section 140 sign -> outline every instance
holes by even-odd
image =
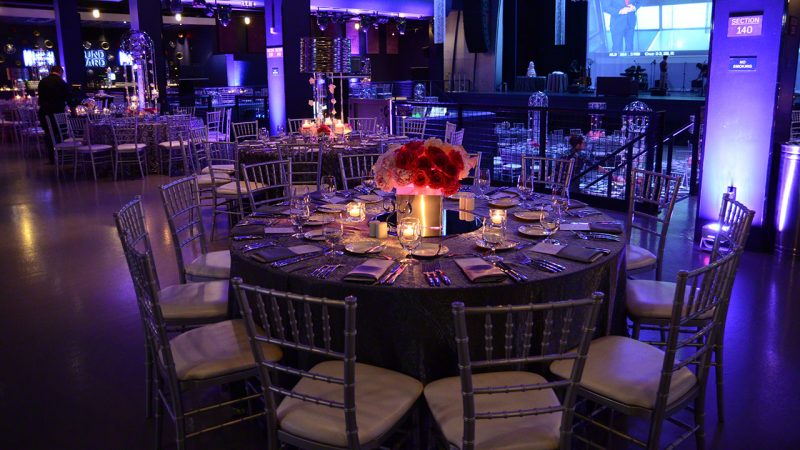
[[[763,15],[748,15],[744,16],[733,16],[728,18],[728,37],[750,37],[761,36],[762,32]]]

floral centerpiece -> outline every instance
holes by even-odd
[[[471,158],[463,147],[449,144],[435,138],[431,138],[424,141],[412,141],[406,144],[390,149],[377,160],[373,168],[376,184],[386,192],[396,188],[398,193],[414,194],[438,191],[447,196],[455,194],[460,186],[460,180],[468,176],[477,163],[477,158]]]
[[[396,190],[397,204],[397,224],[404,217],[415,217],[422,223],[422,236],[436,236],[441,234],[443,223],[443,195],[450,196],[459,191],[460,180],[468,176],[477,163],[477,158],[471,158],[462,146],[455,146],[434,138],[423,141],[414,141],[392,148],[380,156],[373,167],[376,185],[384,191]]]
[[[318,136],[319,137],[323,137],[328,136],[331,134],[331,130],[329,126],[325,124],[321,124],[317,127],[316,132]]]

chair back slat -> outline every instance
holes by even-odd
[[[313,123],[317,121],[312,118],[297,118],[293,119],[287,119],[288,129],[289,134],[299,134],[301,130],[303,122]]]
[[[597,292],[590,299],[564,301],[514,306],[466,307],[460,302],[452,303],[461,386],[463,409],[463,435],[461,449],[474,449],[476,421],[483,420],[551,414],[561,412],[561,443],[570,442],[574,404],[578,383],[581,377],[591,338],[594,332],[603,296]],[[516,366],[518,370],[527,364],[549,362],[559,360],[572,360],[573,366],[570,378],[565,380],[507,386],[485,386],[475,389],[473,379],[473,369],[493,369]],[[475,395],[487,395],[503,393],[520,393],[545,389],[561,390],[564,396],[562,404],[508,411],[476,411]],[[485,360],[472,360],[470,348],[469,329],[479,327],[479,323],[474,323],[475,327],[470,326],[471,318],[483,316]],[[494,336],[493,317],[505,317],[505,350],[502,358],[493,358],[491,347]],[[542,334],[542,354],[535,356],[529,356],[530,343],[520,342],[525,339],[531,340],[535,335],[530,330],[533,326],[535,316],[545,316]],[[560,329],[557,349],[551,348],[552,334],[555,329]],[[570,336],[577,342],[570,343],[577,348],[570,351],[565,351]],[[559,328],[553,325],[555,316],[564,318]],[[577,334],[571,325],[574,320],[578,320],[580,324]],[[510,349],[509,342],[513,343]]]
[[[321,143],[317,144],[308,144],[302,143],[290,144],[279,145],[279,152],[282,159],[288,159],[291,161],[292,175],[292,186],[304,185],[309,186],[314,186],[316,190],[320,190],[320,185],[322,174],[323,152]]]
[[[115,119],[112,123],[112,129],[115,145],[118,149],[121,144],[134,144],[139,143],[138,123],[138,119],[134,117],[135,118],[125,118]]]
[[[144,211],[140,196],[136,196],[113,215],[118,235],[125,248],[128,247],[138,249],[143,252],[152,256],[152,247],[146,227]],[[157,275],[157,271],[153,270],[153,284],[156,290],[160,290],[160,284]],[[155,262],[151,260],[152,267],[155,269]]]
[[[417,119],[405,117],[402,121],[402,134],[410,138],[417,139],[424,139],[426,129],[427,119]]]
[[[570,185],[574,163],[574,159],[562,159],[546,157],[522,155],[521,160],[521,175],[528,183],[532,182],[534,187],[536,187],[552,190],[553,194],[563,196],[569,192]]]
[[[278,430],[277,413],[278,397],[289,397],[301,401],[342,410],[344,414],[348,448],[359,448],[355,395],[355,375],[356,297],[347,297],[344,301],[283,292],[244,284],[240,278],[233,278],[234,290],[242,312],[263,388],[264,402],[266,406],[270,435],[276,435]],[[268,343],[305,354],[343,361],[343,377],[327,375],[299,368],[283,361],[266,361],[261,349],[261,343]],[[291,391],[273,383],[272,376],[275,372],[288,374],[340,386],[343,391],[343,401]],[[327,331],[321,344],[311,333],[300,331],[314,326],[307,321],[316,316],[324,330],[332,330],[330,309],[337,311],[338,324],[343,324],[337,350],[333,350]],[[289,322],[288,334],[283,322]]]
[[[448,121],[447,121],[445,125],[444,140],[445,142],[452,143],[452,137],[453,133],[455,133],[457,129],[457,124],[452,123]]]
[[[342,182],[342,189],[346,190],[361,183],[363,179],[372,169],[376,161],[381,155],[378,153],[352,154],[346,155],[341,153],[338,155],[340,170],[340,175]]]
[[[348,124],[350,125],[352,132],[362,135],[374,134],[376,130],[377,120],[376,118],[354,118],[352,117],[348,119]]]
[[[719,227],[717,233],[712,249],[711,258],[712,261],[716,260],[720,255],[737,247],[745,247],[755,213],[751,210],[741,203],[732,199],[729,193],[724,193],[717,225]]]
[[[195,114],[196,107],[192,106],[178,106],[173,109],[173,115],[179,115],[194,116]]]
[[[463,130],[456,131],[452,133],[450,139],[450,143],[453,145],[462,145],[465,132],[465,129],[461,129]]]
[[[160,187],[161,195],[177,259],[182,283],[186,281],[185,268],[185,263],[183,255],[183,248],[193,242],[197,242],[203,255],[208,252],[202,217],[200,198],[200,192],[196,176],[189,176],[174,181]]]

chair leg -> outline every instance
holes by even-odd
[[[96,165],[95,161],[94,152],[89,152],[90,160],[91,163],[94,180],[97,181]]]
[[[641,330],[641,326],[640,322],[636,319],[635,318],[631,320],[633,320],[632,335],[631,337],[636,340],[639,340],[640,330]]]
[[[161,446],[163,430],[163,422],[164,410],[163,403],[157,398],[154,407],[154,449],[159,450]],[[159,383],[156,377],[155,383],[155,392],[158,392],[159,387]]]
[[[718,423],[724,423],[724,400],[723,377],[723,348],[720,342],[714,348],[713,353],[716,384],[717,411]]]
[[[154,372],[152,356],[149,345],[146,344],[145,367],[145,412],[146,418],[151,418],[154,413],[154,377]]]
[[[696,447],[699,450],[703,450],[705,446],[705,389],[702,389],[696,400],[694,414],[695,424],[698,428],[695,433]]]
[[[117,180],[118,172],[120,168],[121,161],[120,158],[121,156],[118,152],[116,155],[116,160],[112,161],[113,169],[113,178],[115,182]]]

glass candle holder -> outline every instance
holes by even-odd
[[[365,220],[366,212],[366,208],[364,203],[360,202],[351,202],[347,204],[347,222],[360,222]]]
[[[491,223],[498,226],[504,227],[506,223],[507,217],[507,211],[504,209],[490,209],[488,217]]]

